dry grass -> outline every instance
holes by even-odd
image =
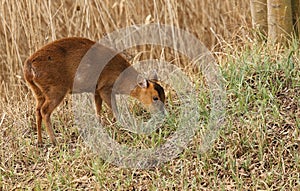
[[[144,1],[82,1],[14,1],[0,0],[0,156],[0,190],[83,190],[252,190],[300,190],[300,182],[300,62],[299,41],[292,42],[289,50],[257,44],[251,36],[248,1],[229,0],[183,1],[168,0]],[[51,146],[45,132],[44,135],[46,143],[41,149],[36,147],[36,132],[32,129],[34,122],[34,101],[31,93],[26,86],[22,74],[22,66],[25,59],[32,53],[46,43],[55,39],[68,36],[82,36],[97,40],[104,35],[117,29],[135,24],[157,23],[157,22],[176,26],[190,31],[215,53],[226,81],[228,103],[227,108],[227,123],[220,133],[220,137],[209,152],[201,153],[198,147],[201,143],[200,132],[196,135],[189,147],[177,158],[155,169],[145,170],[123,169],[107,163],[102,160],[85,145],[78,132],[67,104],[61,105],[52,117],[60,145],[56,147]],[[209,115],[209,100],[206,91],[198,95],[201,108],[201,119],[205,122]],[[128,135],[123,131],[117,131],[120,140],[126,140]],[[139,144],[140,139],[134,139],[134,143]],[[200,85],[202,80],[194,79]],[[148,56],[158,56],[155,52]],[[170,55],[170,60],[175,59]]]

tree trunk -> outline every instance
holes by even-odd
[[[268,39],[270,43],[276,42],[285,44],[283,43],[287,42],[285,41],[291,37],[293,31],[292,12],[291,4],[291,0],[267,0],[268,12]]]
[[[250,5],[252,20],[252,25],[254,29],[258,30],[260,36],[261,34],[266,37],[267,35],[268,28],[267,21],[267,0],[250,0]]]
[[[300,35],[300,0],[294,0],[290,1],[292,2],[292,9],[293,19],[293,23],[296,35],[297,35],[299,39]]]

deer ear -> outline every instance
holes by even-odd
[[[137,85],[142,88],[147,88],[147,80],[143,77],[140,75],[138,75],[137,78]]]
[[[150,73],[150,74],[148,78],[149,80],[156,81],[157,83],[158,79],[158,76],[156,70],[152,70]]]

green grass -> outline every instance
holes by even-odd
[[[0,190],[157,190],[300,190],[300,53],[299,40],[294,40],[289,48],[275,47],[265,44],[261,45],[255,41],[252,34],[249,1],[215,0],[187,1],[164,0],[146,1],[137,0],[125,1],[97,1],[16,1],[0,0]],[[36,147],[37,133],[33,128],[35,123],[33,95],[26,85],[22,73],[23,63],[28,56],[47,43],[55,39],[68,36],[80,36],[96,40],[101,39],[104,35],[121,28],[133,25],[155,23],[169,24],[187,30],[192,33],[208,47],[212,48],[223,75],[227,97],[226,114],[226,123],[220,130],[218,138],[204,154],[201,147],[205,144],[201,138],[205,132],[211,109],[209,93],[205,80],[191,72],[195,69],[190,68],[186,57],[175,53],[171,48],[156,47],[148,45],[134,47],[128,51],[136,60],[153,58],[164,59],[181,67],[187,72],[197,88],[197,98],[200,116],[199,129],[189,145],[178,157],[158,167],[145,170],[122,168],[106,162],[90,149],[81,137],[73,116],[70,97],[66,98],[62,105],[53,113],[52,119],[59,146],[52,146],[44,128],[43,133],[44,146]],[[114,124],[105,127],[119,143],[138,148],[147,148],[163,144],[165,140],[177,127],[179,102],[172,92],[168,97],[168,107],[172,112],[164,127],[147,136],[131,133]],[[110,124],[111,116],[106,109],[102,117]]]

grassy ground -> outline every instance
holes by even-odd
[[[247,8],[247,4],[226,0],[223,6],[217,1],[213,3],[195,3],[188,1],[184,6],[174,1],[165,4],[161,1],[146,2],[140,7],[134,3],[119,1],[114,4],[107,2],[101,4],[97,1],[84,2],[79,0],[76,5],[69,1],[65,3],[58,1],[47,3],[43,1],[35,4],[30,1],[13,2],[1,0],[0,16],[1,20],[0,31],[0,144],[0,190],[113,190],[300,190],[300,52],[299,41],[291,42],[291,46],[285,49],[258,43],[250,36],[248,12],[235,12],[237,6]],[[95,39],[118,28],[137,23],[158,22],[177,25],[192,32],[212,49],[218,61],[225,80],[227,97],[226,124],[220,131],[219,137],[208,152],[201,152],[201,131],[197,132],[190,145],[175,159],[156,168],[143,170],[121,168],[105,162],[85,144],[80,136],[73,118],[68,98],[56,111],[52,117],[59,143],[58,147],[51,145],[44,130],[43,135],[45,143],[43,147],[36,147],[37,134],[34,130],[34,100],[22,77],[22,64],[28,55],[47,42],[63,36],[85,36]],[[151,137],[132,137],[127,131],[115,130],[117,140],[121,143],[135,146],[152,140],[162,135],[166,136],[175,130],[171,128],[166,128]],[[202,110],[201,115],[204,128],[209,114],[209,99],[205,90],[198,89],[199,105]],[[204,83],[198,79],[192,79],[200,84]],[[151,13],[150,20],[145,18]],[[131,143],[125,142],[133,139]]]

